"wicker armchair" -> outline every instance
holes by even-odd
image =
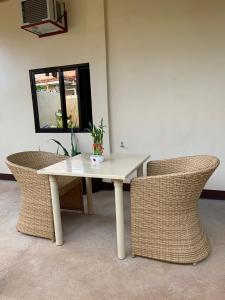
[[[201,225],[198,213],[197,202],[207,181],[219,164],[219,160],[214,156],[196,156],[149,162],[147,166],[147,177],[143,177],[135,178],[131,184],[131,225],[132,247],[132,255],[142,256],[175,263],[196,263],[207,257],[210,249],[207,237]]]
[[[65,156],[39,151],[33,151],[29,152],[24,152],[13,154],[7,157],[6,163],[19,184],[21,189],[21,207],[17,226],[17,230],[23,233],[53,240],[55,239],[54,229],[51,198],[50,183],[47,175],[41,175],[37,174],[37,170],[61,161],[65,159]],[[57,179],[59,187],[60,203],[61,208],[84,211],[83,200],[82,183],[81,178],[62,177],[58,176]]]

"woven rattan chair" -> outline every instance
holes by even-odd
[[[149,162],[147,166],[147,177],[140,177],[133,180],[131,184],[131,220],[132,256],[142,256],[169,262],[180,263],[196,263],[202,260],[208,256],[210,247],[207,237],[202,227],[198,213],[197,203],[203,189],[207,181],[219,164],[219,160],[214,156],[196,156]]]
[[[47,175],[41,175],[37,174],[37,170],[66,159],[65,156],[39,151],[32,151],[30,152],[24,152],[13,154],[7,157],[7,164],[20,186],[21,192],[21,207],[17,226],[17,230],[23,233],[35,236],[46,238],[53,240],[55,236],[54,231],[50,185],[49,180]],[[63,177],[58,176],[57,179],[59,188],[60,200],[60,206],[65,209],[78,210],[84,212],[82,186],[81,178],[74,178],[62,176]]]

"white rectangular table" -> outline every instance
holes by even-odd
[[[82,154],[65,160],[45,168],[38,171],[38,174],[42,174],[49,175],[51,190],[53,215],[55,231],[56,245],[63,245],[63,238],[61,218],[58,187],[55,175],[56,176],[66,176],[85,177],[86,179],[87,194],[88,212],[93,213],[92,198],[92,185],[91,178],[112,179],[114,184],[115,196],[116,221],[117,241],[117,246],[118,256],[121,260],[125,258],[124,222],[123,199],[123,181],[137,169],[137,176],[143,176],[143,163],[149,159],[151,155],[140,155],[118,154],[111,154],[107,156],[104,162],[97,165],[92,165],[90,158],[90,154]]]

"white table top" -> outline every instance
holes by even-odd
[[[150,155],[141,155],[119,154],[110,154],[105,157],[105,161],[101,163],[96,165],[92,165],[90,158],[90,154],[81,154],[74,157],[72,157],[60,162],[45,168],[38,170],[38,174],[54,175],[71,176],[87,177],[107,179],[124,180],[132,173],[142,164],[150,158]]]

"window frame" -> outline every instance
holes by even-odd
[[[88,127],[84,127],[83,124],[81,108],[80,80],[79,75],[80,69],[84,68],[88,69],[90,76],[90,67],[89,63],[84,63],[80,64],[77,64],[61,66],[42,68],[35,69],[29,70],[30,81],[32,98],[34,118],[35,130],[36,133],[67,133],[73,131],[73,132],[86,133],[88,132]],[[47,73],[51,73],[53,72],[58,72],[59,76],[59,81],[60,99],[62,114],[63,128],[41,128],[40,123],[38,107],[38,102],[36,89],[35,76],[36,74]],[[76,78],[77,86],[76,85],[77,92],[78,102],[79,124],[79,128],[68,128],[67,123],[66,96],[65,98],[64,72],[66,71],[70,71],[75,69],[76,73]],[[90,103],[82,105],[83,109],[88,105],[90,105],[90,123],[93,124],[92,106],[91,85],[91,80],[90,83]]]

